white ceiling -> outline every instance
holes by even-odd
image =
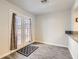
[[[58,11],[67,10],[71,9],[75,0],[48,0],[48,2],[43,4],[44,3],[39,2],[42,0],[6,0],[24,9],[25,10],[26,10],[34,14],[42,14],[50,12],[54,12]]]

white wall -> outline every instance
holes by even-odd
[[[78,31],[78,24],[75,20],[76,17],[78,17],[78,0],[75,0],[74,4],[71,11],[72,15],[71,13],[71,30],[74,31]]]
[[[11,30],[11,14],[9,13],[13,12],[10,10],[14,10],[13,11],[18,13],[19,14],[31,17],[32,21],[32,34],[33,32],[32,36],[33,34],[32,38],[35,39],[35,35],[34,37],[35,33],[34,34],[35,30],[34,27],[35,29],[35,22],[34,24],[35,20],[35,16],[34,16],[31,14],[23,10],[16,6],[11,4],[8,2],[4,0],[0,0],[0,55],[1,55],[6,52],[9,51],[10,47],[9,49],[10,45],[10,38],[11,32],[10,34]]]
[[[64,46],[64,47],[67,47],[67,39],[65,38],[65,28],[66,30],[70,30],[70,15],[71,15],[71,12],[69,11],[56,12],[56,13],[45,14],[45,15],[37,16],[37,19],[36,19],[36,42],[43,42],[48,44],[57,45],[57,46]],[[68,22],[67,25],[66,22]],[[65,24],[66,24],[66,25]],[[66,27],[65,27],[66,26]]]
[[[76,1],[72,10],[72,15],[73,19],[72,17],[73,24],[72,22],[73,26],[73,31],[78,31],[78,22],[76,22],[76,18],[78,17],[78,0],[76,0]]]
[[[76,22],[76,18],[78,17],[78,10],[75,10],[73,14],[73,18],[74,24],[74,31],[78,31],[78,22]]]

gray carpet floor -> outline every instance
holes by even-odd
[[[34,46],[38,46],[39,48],[35,50],[32,54],[27,57],[24,56],[18,53],[17,52],[10,55],[5,58],[2,59],[72,59],[71,55],[68,49],[68,48],[63,47],[55,46],[44,44],[33,44]]]

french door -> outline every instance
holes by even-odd
[[[18,16],[14,17],[16,18],[16,24],[15,22],[16,26],[15,25],[16,29],[16,33],[17,45],[21,45],[23,43],[30,42],[32,40],[31,37],[31,19],[27,18],[29,17],[22,18]]]
[[[28,42],[32,41],[31,28],[31,19],[28,17],[17,16],[14,12],[12,15],[12,22],[11,33],[11,37],[10,50],[12,50],[17,49],[19,45],[23,45],[27,43]]]

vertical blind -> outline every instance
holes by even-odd
[[[11,45],[10,49],[13,50],[17,48],[19,46],[17,45],[21,45],[23,42],[27,42],[32,41],[31,28],[31,19],[28,17],[22,18],[24,17],[17,16],[17,15],[13,13],[12,19],[12,23],[11,34]]]

